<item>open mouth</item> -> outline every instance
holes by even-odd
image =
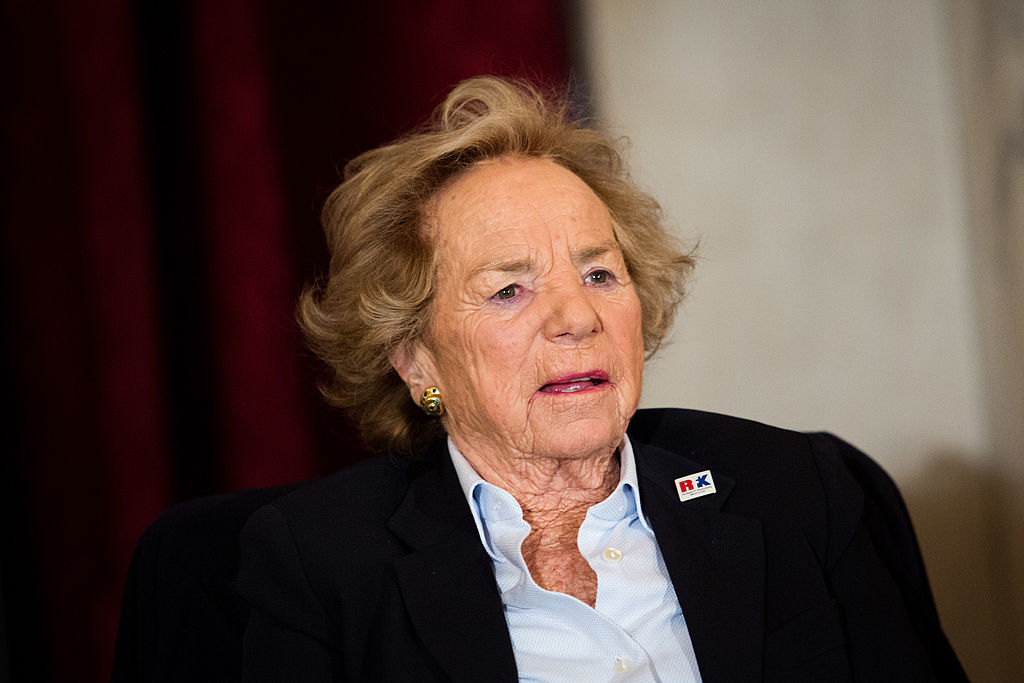
[[[580,374],[559,378],[539,388],[540,393],[557,394],[566,394],[577,393],[589,390],[602,386],[608,382],[607,375],[604,371],[597,371],[585,374]]]

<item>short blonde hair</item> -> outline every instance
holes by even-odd
[[[481,161],[508,156],[548,159],[566,168],[582,179],[606,206],[642,309],[642,331],[647,357],[656,351],[670,329],[694,264],[693,253],[682,248],[664,227],[660,205],[631,182],[615,142],[569,117],[567,100],[545,94],[526,82],[481,76],[458,84],[423,128],[413,134],[360,155],[345,166],[343,182],[329,195],[321,217],[331,258],[327,276],[307,287],[300,299],[297,315],[308,344],[329,370],[320,387],[328,402],[344,409],[358,422],[369,447],[409,455],[444,432],[440,420],[424,415],[412,401],[407,388],[390,364],[389,355],[426,336],[431,325],[431,303],[435,286],[435,251],[425,228],[427,204],[449,180]]]

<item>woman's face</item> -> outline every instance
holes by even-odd
[[[625,267],[606,208],[589,187],[571,172],[547,160],[506,158],[483,162],[452,182],[432,201],[429,226],[438,251],[438,275],[430,340],[421,342],[395,363],[417,401],[424,387],[439,386],[446,407],[445,426],[463,453],[509,457],[585,458],[618,446],[639,401],[643,361],[640,305]]]

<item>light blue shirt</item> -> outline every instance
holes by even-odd
[[[521,681],[626,681],[701,683],[700,675],[687,626],[653,532],[642,511],[632,447],[627,436],[620,453],[620,483],[608,498],[590,508],[578,534],[578,548],[599,578],[595,608],[567,594],[545,590],[532,579],[520,549],[531,530],[517,501],[506,491],[482,479],[449,438],[449,451],[483,544],[492,561]]]

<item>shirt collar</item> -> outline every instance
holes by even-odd
[[[591,508],[597,516],[607,519],[618,519],[635,509],[641,523],[649,533],[654,534],[642,509],[634,451],[628,435],[624,435],[622,446],[620,450],[620,482],[609,497]],[[490,544],[480,504],[482,487],[491,487],[504,493],[504,490],[484,480],[455,445],[450,436],[447,440],[448,450],[462,490],[469,506],[482,542],[490,555],[496,558],[497,556]],[[625,505],[612,502],[626,497]],[[522,510],[517,508],[518,518],[522,517]],[[509,512],[509,505],[502,506]]]

